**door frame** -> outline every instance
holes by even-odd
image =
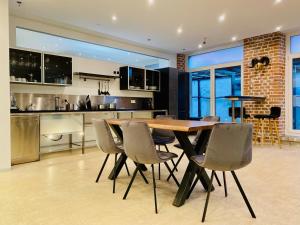
[[[200,67],[189,70],[188,72],[197,72],[207,70],[211,71],[210,72],[211,79],[210,80],[210,115],[216,116],[216,111],[215,102],[216,104],[215,97],[215,70],[217,69],[230,67],[239,66],[241,67],[241,95],[243,95],[244,89],[244,78],[243,73],[244,75],[243,61],[238,61],[234,62],[222,64],[220,64],[204,67]],[[191,92],[192,90],[190,88],[190,106],[192,105],[191,102],[192,98],[191,95],[192,93]],[[191,88],[192,77],[191,75],[190,78],[190,86]]]

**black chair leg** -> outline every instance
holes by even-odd
[[[115,154],[114,167],[114,174],[116,174],[116,166],[117,158],[117,154]],[[115,193],[115,186],[116,180],[116,176],[114,176],[113,183],[113,193]]]
[[[168,182],[172,175],[170,174],[172,173],[173,174],[175,170],[178,166],[181,160],[184,155],[184,151],[180,156],[174,167],[169,175],[167,179]]]
[[[165,165],[167,169],[171,175],[178,187],[180,186],[178,185],[180,185],[178,181],[172,172],[168,164],[166,163],[168,162],[164,162]]]
[[[209,199],[212,186],[213,179],[214,177],[215,171],[212,171],[211,177],[210,181],[207,195],[204,209],[202,218],[202,222],[206,221],[205,220],[207,210],[208,206]]]
[[[226,178],[225,171],[223,171],[223,179],[224,185],[225,197],[229,196],[228,195],[227,193],[227,189]]]
[[[171,159],[171,161],[176,171],[178,172],[178,170],[176,166],[175,168],[176,165],[173,159]],[[170,152],[166,144],[164,146],[167,152]]]
[[[134,181],[138,171],[139,171],[139,166],[137,166],[136,169],[135,169],[132,177],[125,193],[123,197],[123,200],[125,200],[129,192],[133,182]]]
[[[247,198],[245,193],[244,192],[242,187],[234,171],[231,171],[233,177],[236,183],[243,198],[245,202],[252,217],[252,218],[256,218],[256,216]]]
[[[151,168],[152,166],[152,170],[153,184],[154,197],[155,205],[155,212],[157,215],[158,212],[157,207],[157,203],[156,188],[156,184],[155,180],[154,167],[152,163]]]
[[[138,169],[140,174],[144,180],[146,184],[150,184],[149,183],[141,169],[140,168]]]
[[[216,173],[214,173],[214,175],[216,179],[219,186],[222,186],[220,181]]]
[[[161,177],[161,173],[160,162],[158,165],[158,178],[160,181]]]
[[[130,176],[130,174],[127,163],[125,161],[125,166],[128,176]]]
[[[105,166],[109,157],[109,155],[108,153],[103,163],[98,175],[96,179],[96,183],[98,183],[99,180]]]

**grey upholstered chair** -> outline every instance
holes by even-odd
[[[158,146],[158,150],[162,150],[160,148],[160,146],[164,146],[167,152],[170,152],[167,146],[167,144],[170,144],[174,142],[176,138],[174,132],[170,130],[159,129],[155,128],[157,129],[152,129],[152,137],[156,146]],[[165,120],[171,120],[177,118],[173,115],[158,115],[157,114],[156,119]],[[158,176],[160,180],[160,164],[158,164]],[[171,159],[171,161],[174,167],[175,167],[175,163],[173,159]],[[174,170],[178,171],[177,168]]]
[[[170,173],[172,171],[167,163],[167,161],[177,157],[177,155],[173,153],[167,152],[157,151],[149,128],[147,124],[142,122],[138,122],[128,121],[129,122],[124,122],[121,126],[123,133],[123,137],[124,147],[126,155],[134,161],[138,165],[134,172],[132,178],[124,195],[123,199],[126,199],[132,184],[135,178],[140,165],[143,164],[151,164],[152,170],[153,185],[155,205],[155,212],[157,213],[156,185],[155,181],[155,177],[153,164],[164,163]],[[174,175],[172,176],[176,184],[179,186],[179,183]]]
[[[248,124],[217,124],[213,129],[208,142],[205,155],[200,155],[191,157],[191,159],[198,165],[201,170],[208,169],[212,170],[207,196],[202,218],[202,222],[204,222],[206,214],[208,203],[215,171],[222,171],[224,178],[225,196],[227,196],[227,192],[225,175],[225,171],[231,171],[232,175],[253,218],[257,218],[256,217],[253,210],[248,200],[236,175],[235,170],[242,168],[246,166],[251,162],[252,158],[252,125]]]
[[[93,120],[93,124],[96,135],[96,143],[99,149],[101,149],[104,153],[108,154],[107,155],[103,163],[98,175],[96,179],[96,182],[98,182],[103,171],[107,161],[110,155],[113,154],[115,155],[114,168],[116,168],[116,166],[117,154],[122,153],[124,153],[123,146],[122,148],[122,143],[115,143],[115,142],[111,133],[110,128],[106,121],[104,120]],[[114,175],[113,186],[113,193],[115,193],[115,181],[116,179]],[[125,165],[128,175],[130,175],[129,172],[126,162]]]
[[[218,116],[205,116],[207,117],[203,117],[200,121],[213,122],[218,122],[220,121],[220,117]],[[199,130],[196,135],[195,139],[192,141],[192,145],[195,146],[197,143],[201,135],[202,131],[200,130]],[[172,170],[172,172],[173,174],[182,159],[185,153],[183,151],[179,158],[174,167]],[[219,186],[221,186],[220,180],[219,179],[217,175],[215,174],[216,179]],[[175,144],[174,146],[178,148],[182,149],[181,145],[179,144]],[[196,185],[197,181],[195,179],[195,183],[194,181],[193,186]],[[169,180],[171,176],[170,177],[171,173],[166,180]]]

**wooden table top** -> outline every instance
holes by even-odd
[[[107,122],[112,125],[120,125],[124,122],[129,121],[139,122],[143,122],[147,123],[150,128],[155,128],[169,130],[178,131],[189,132],[208,129],[212,129],[213,127],[217,122],[213,122],[197,121],[188,120],[158,119],[108,119]]]

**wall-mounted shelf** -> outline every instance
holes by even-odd
[[[108,75],[98,74],[89,73],[81,72],[74,72],[73,75],[79,76],[79,79],[83,79],[84,81],[89,80],[101,80],[108,81],[113,80],[119,78],[119,76]]]

